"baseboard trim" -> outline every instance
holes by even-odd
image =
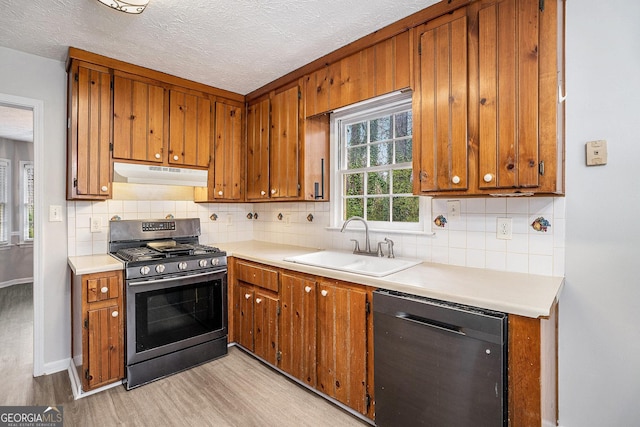
[[[77,400],[118,386],[122,386],[122,381],[118,381],[113,383],[90,391],[84,392],[82,389],[82,384],[75,367],[72,361],[71,361],[68,366],[67,370],[69,375],[74,400]]]
[[[44,375],[48,375],[66,370],[70,363],[71,359],[69,357],[64,359],[44,364]]]

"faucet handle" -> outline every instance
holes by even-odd
[[[359,245],[359,241],[356,239],[350,239],[350,241],[354,242],[354,253],[359,252],[360,250]]]
[[[389,258],[395,258],[394,252],[393,250],[394,242],[390,239],[386,238],[383,240],[387,243],[389,252],[388,257]]]

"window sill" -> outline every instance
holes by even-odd
[[[369,228],[369,233],[381,233],[388,234],[409,235],[430,236],[434,236],[436,233],[432,231],[406,230],[380,229],[373,228]],[[341,227],[325,227],[325,230],[330,231],[341,231]],[[344,231],[355,231],[360,230],[364,231],[364,228],[349,228]]]

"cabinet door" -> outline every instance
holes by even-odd
[[[119,159],[144,161],[161,163],[165,160],[163,154],[165,111],[165,89],[157,85],[147,82],[133,80],[116,74],[114,78],[113,144],[113,157]]]
[[[241,345],[251,351],[254,351],[254,336],[253,332],[254,324],[254,292],[252,286],[245,285],[239,282],[236,287],[234,294],[235,303],[234,304],[234,317],[235,339]]]
[[[255,288],[254,315],[254,353],[268,362],[275,366],[277,363],[278,341],[278,321],[279,299],[265,292],[260,291],[259,288]]]
[[[106,273],[92,274],[85,276],[87,293],[87,303],[96,302],[120,297],[121,279],[121,275],[117,270],[111,273],[113,274]]]
[[[215,107],[215,129],[213,173],[214,177],[214,186],[213,199],[238,200],[242,198],[242,146],[242,108],[216,102]]]
[[[69,113],[71,124],[69,131],[69,173],[68,198],[109,198],[111,193],[111,173],[109,148],[111,135],[111,77],[107,69],[79,66],[74,66],[69,74],[69,88],[70,92]]]
[[[539,146],[538,137],[538,103],[539,99],[538,84],[538,42],[539,38],[538,17],[538,3],[529,1],[503,0],[482,8],[478,13],[479,42],[479,188],[505,188],[534,187],[538,185]]]
[[[281,298],[280,333],[281,358],[279,366],[281,369],[313,387],[316,387],[316,281],[310,278],[286,273],[281,273]]]
[[[246,198],[250,200],[269,199],[269,131],[270,127],[269,120],[270,102],[268,98],[264,100],[249,106],[247,112],[247,168],[246,172],[247,186]]]
[[[204,167],[208,167],[210,162],[212,126],[212,112],[211,101],[206,98],[173,90],[170,90],[169,132],[169,163],[178,165]]]
[[[418,96],[414,96],[414,111],[420,112],[413,118],[418,121],[419,139],[414,146],[414,169],[417,192],[424,192],[454,190],[465,190],[468,186],[467,123],[467,99],[468,93],[467,70],[467,18],[463,9],[451,15],[428,24],[419,36],[419,74],[416,78],[419,82]]]
[[[83,389],[88,390],[93,389],[124,378],[124,361],[123,318],[117,300],[110,300],[114,304],[95,309],[89,308],[86,314],[85,324],[86,348],[83,353],[87,359],[84,363],[85,372],[83,380]]]
[[[337,286],[332,284],[328,281],[322,281],[319,285],[317,308],[318,378],[317,388],[321,391],[363,414],[367,413],[367,297],[366,291],[350,288],[344,284]]]
[[[299,125],[299,89],[297,85],[273,96],[272,103],[269,164],[270,197],[275,199],[294,198],[299,197]]]

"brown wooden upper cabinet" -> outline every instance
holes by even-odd
[[[109,147],[111,135],[111,76],[107,68],[77,61],[72,61],[68,74],[68,89],[69,93],[68,112],[69,121],[68,134],[68,176],[67,199],[105,199],[111,197],[111,172]]]
[[[208,167],[211,159],[212,114],[213,115],[212,103],[210,99],[197,95],[175,90],[170,90],[169,131],[169,151],[168,160],[170,164],[185,166]]]
[[[115,73],[114,81],[113,136],[113,158],[117,159],[161,163],[166,162],[166,154],[164,150],[165,114],[165,88],[147,79],[135,79]]]
[[[414,145],[414,193],[421,194],[451,196],[527,193],[552,195],[563,193],[564,134],[562,121],[564,105],[559,98],[559,81],[562,77],[563,57],[561,47],[564,41],[558,29],[563,17],[563,5],[556,0],[537,2],[526,0],[481,0],[451,14],[418,27],[415,32],[416,59],[415,63],[414,126],[419,136]]]
[[[270,100],[266,98],[258,102],[249,105],[247,109],[247,158],[246,181],[247,187],[246,196],[247,200],[264,200],[269,198],[269,144],[270,122]]]

